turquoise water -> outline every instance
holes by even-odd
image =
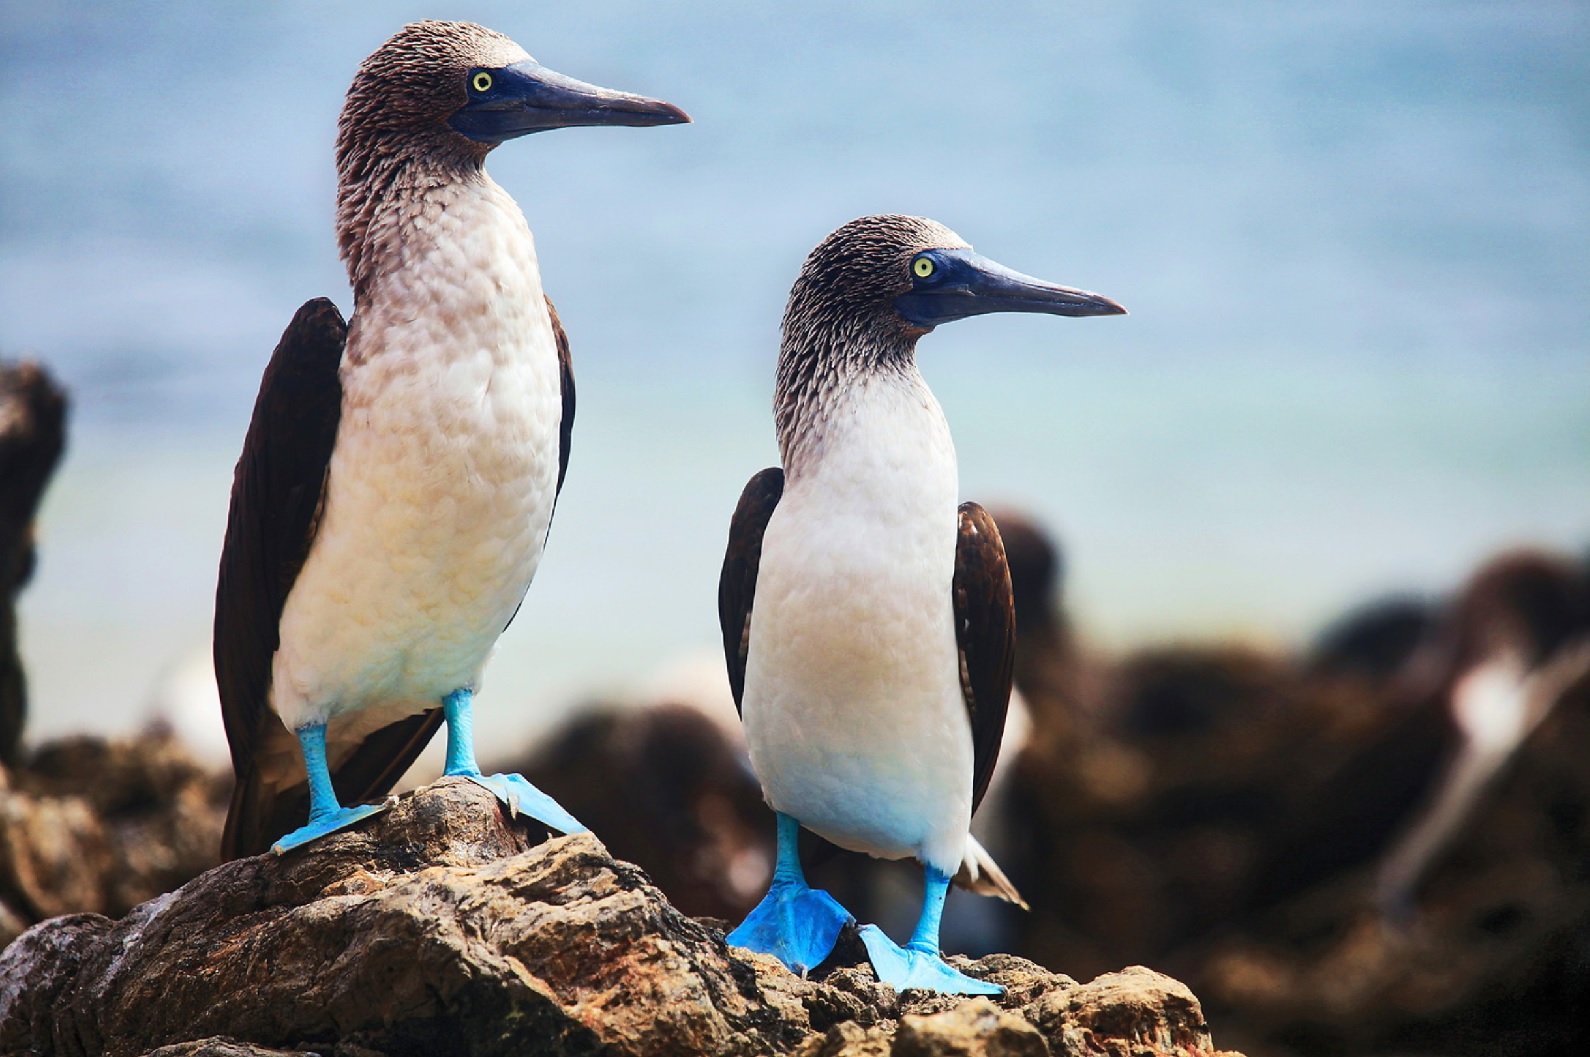
[[[744,479],[775,459],[767,408],[782,299],[803,256],[826,231],[852,216],[889,210],[933,215],[1009,266],[1114,296],[1133,311],[1126,319],[986,318],[950,326],[922,343],[922,362],[956,433],[966,497],[1032,507],[1065,538],[1076,612],[1092,637],[1111,644],[1228,634],[1295,642],[1348,604],[1385,589],[1444,590],[1495,547],[1529,541],[1581,549],[1590,541],[1590,21],[1583,4],[1337,2],[1309,4],[994,3],[938,10],[919,3],[470,5],[466,10],[389,4],[3,4],[0,16],[0,351],[40,355],[73,387],[73,445],[41,518],[41,568],[22,605],[38,733],[137,723],[164,672],[204,649],[229,478],[261,367],[293,308],[318,293],[350,303],[331,239],[331,141],[342,91],[361,57],[410,17],[470,17],[507,32],[556,70],[680,103],[698,122],[684,129],[563,131],[503,147],[490,167],[526,209],[575,352],[581,394],[573,463],[542,573],[503,647],[482,703],[484,737],[519,738],[580,697],[621,687],[715,640],[715,578],[729,514]]]

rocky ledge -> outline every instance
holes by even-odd
[[[554,839],[502,814],[489,794],[467,781],[449,779],[403,798],[367,825],[283,857],[263,856],[224,864],[114,921],[96,914],[71,914],[35,925],[0,954],[0,1053],[182,1057],[317,1053],[340,1057],[476,1054],[797,1054],[803,1057],[957,1054],[1204,1057],[1215,1052],[1198,1000],[1183,985],[1144,968],[1131,968],[1082,984],[1010,955],[951,961],[1008,989],[998,1001],[904,991],[881,985],[847,942],[810,980],[795,977],[774,960],[727,947],[719,923],[680,915],[637,867],[613,859],[590,834]]]

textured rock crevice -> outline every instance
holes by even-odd
[[[533,843],[543,835],[502,816],[490,795],[467,781],[448,780],[404,798],[364,826],[287,856],[244,859],[212,869],[177,891],[143,904],[118,922],[93,913],[61,917],[32,928],[0,955],[0,1052],[77,1057],[228,1057],[280,1053],[389,1057],[411,1054],[824,1054],[1026,1054],[1201,1057],[1214,1051],[1198,1002],[1183,985],[1136,967],[1083,985],[1008,955],[956,961],[965,970],[1003,983],[1009,991],[997,1001],[892,991],[864,965],[839,964],[802,981],[773,960],[729,948],[718,928],[678,913],[638,868],[612,859],[594,836],[583,835]]]

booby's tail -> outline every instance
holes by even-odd
[[[976,894],[995,897],[1029,910],[1029,906],[992,857],[974,837],[968,835],[963,859],[959,869],[953,878],[954,885]]]

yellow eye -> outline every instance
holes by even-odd
[[[475,91],[483,93],[489,91],[493,84],[493,78],[489,73],[483,71],[475,73],[471,82]]]
[[[918,257],[913,263],[912,269],[915,276],[922,278],[926,278],[930,276],[934,273],[936,267],[932,259],[925,257]]]

